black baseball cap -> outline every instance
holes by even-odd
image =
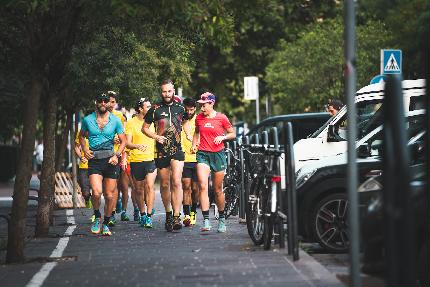
[[[105,100],[109,100],[108,94],[107,96],[105,93],[103,93],[96,96],[96,101]]]

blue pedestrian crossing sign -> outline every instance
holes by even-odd
[[[402,51],[400,50],[382,49],[381,52],[381,74],[401,74],[402,72]]]

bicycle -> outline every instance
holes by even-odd
[[[225,216],[226,220],[230,215],[237,215],[239,206],[239,194],[241,182],[240,159],[235,156],[234,152],[230,149],[226,147],[226,153],[230,154],[231,161],[227,168],[223,186],[223,191],[225,195]]]

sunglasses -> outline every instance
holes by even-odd
[[[103,103],[101,102],[105,103],[109,103],[109,99],[102,98],[104,99],[99,99],[95,100],[98,102],[96,103]]]

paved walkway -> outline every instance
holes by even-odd
[[[143,229],[135,222],[120,222],[113,229],[114,234],[110,237],[95,236],[89,233],[90,225],[89,218],[91,211],[83,209],[68,212],[61,210],[55,211],[56,225],[51,229],[50,238],[34,239],[27,243],[25,253],[29,260],[27,264],[0,265],[0,280],[2,286],[26,286],[31,280],[37,286],[169,286],[215,286],[219,285],[238,286],[340,286],[344,286],[334,276],[311,257],[302,251],[300,261],[293,263],[284,250],[278,249],[267,251],[253,245],[247,233],[245,224],[238,224],[238,217],[227,220],[228,232],[224,234],[216,233],[216,228],[208,234],[200,234],[200,225],[193,228],[183,228],[180,232],[168,233],[164,230],[164,215],[160,198],[157,195],[153,229]],[[5,250],[0,252],[0,262],[4,262]],[[216,227],[217,223],[214,219],[211,224]],[[201,223],[201,213],[197,223]]]

